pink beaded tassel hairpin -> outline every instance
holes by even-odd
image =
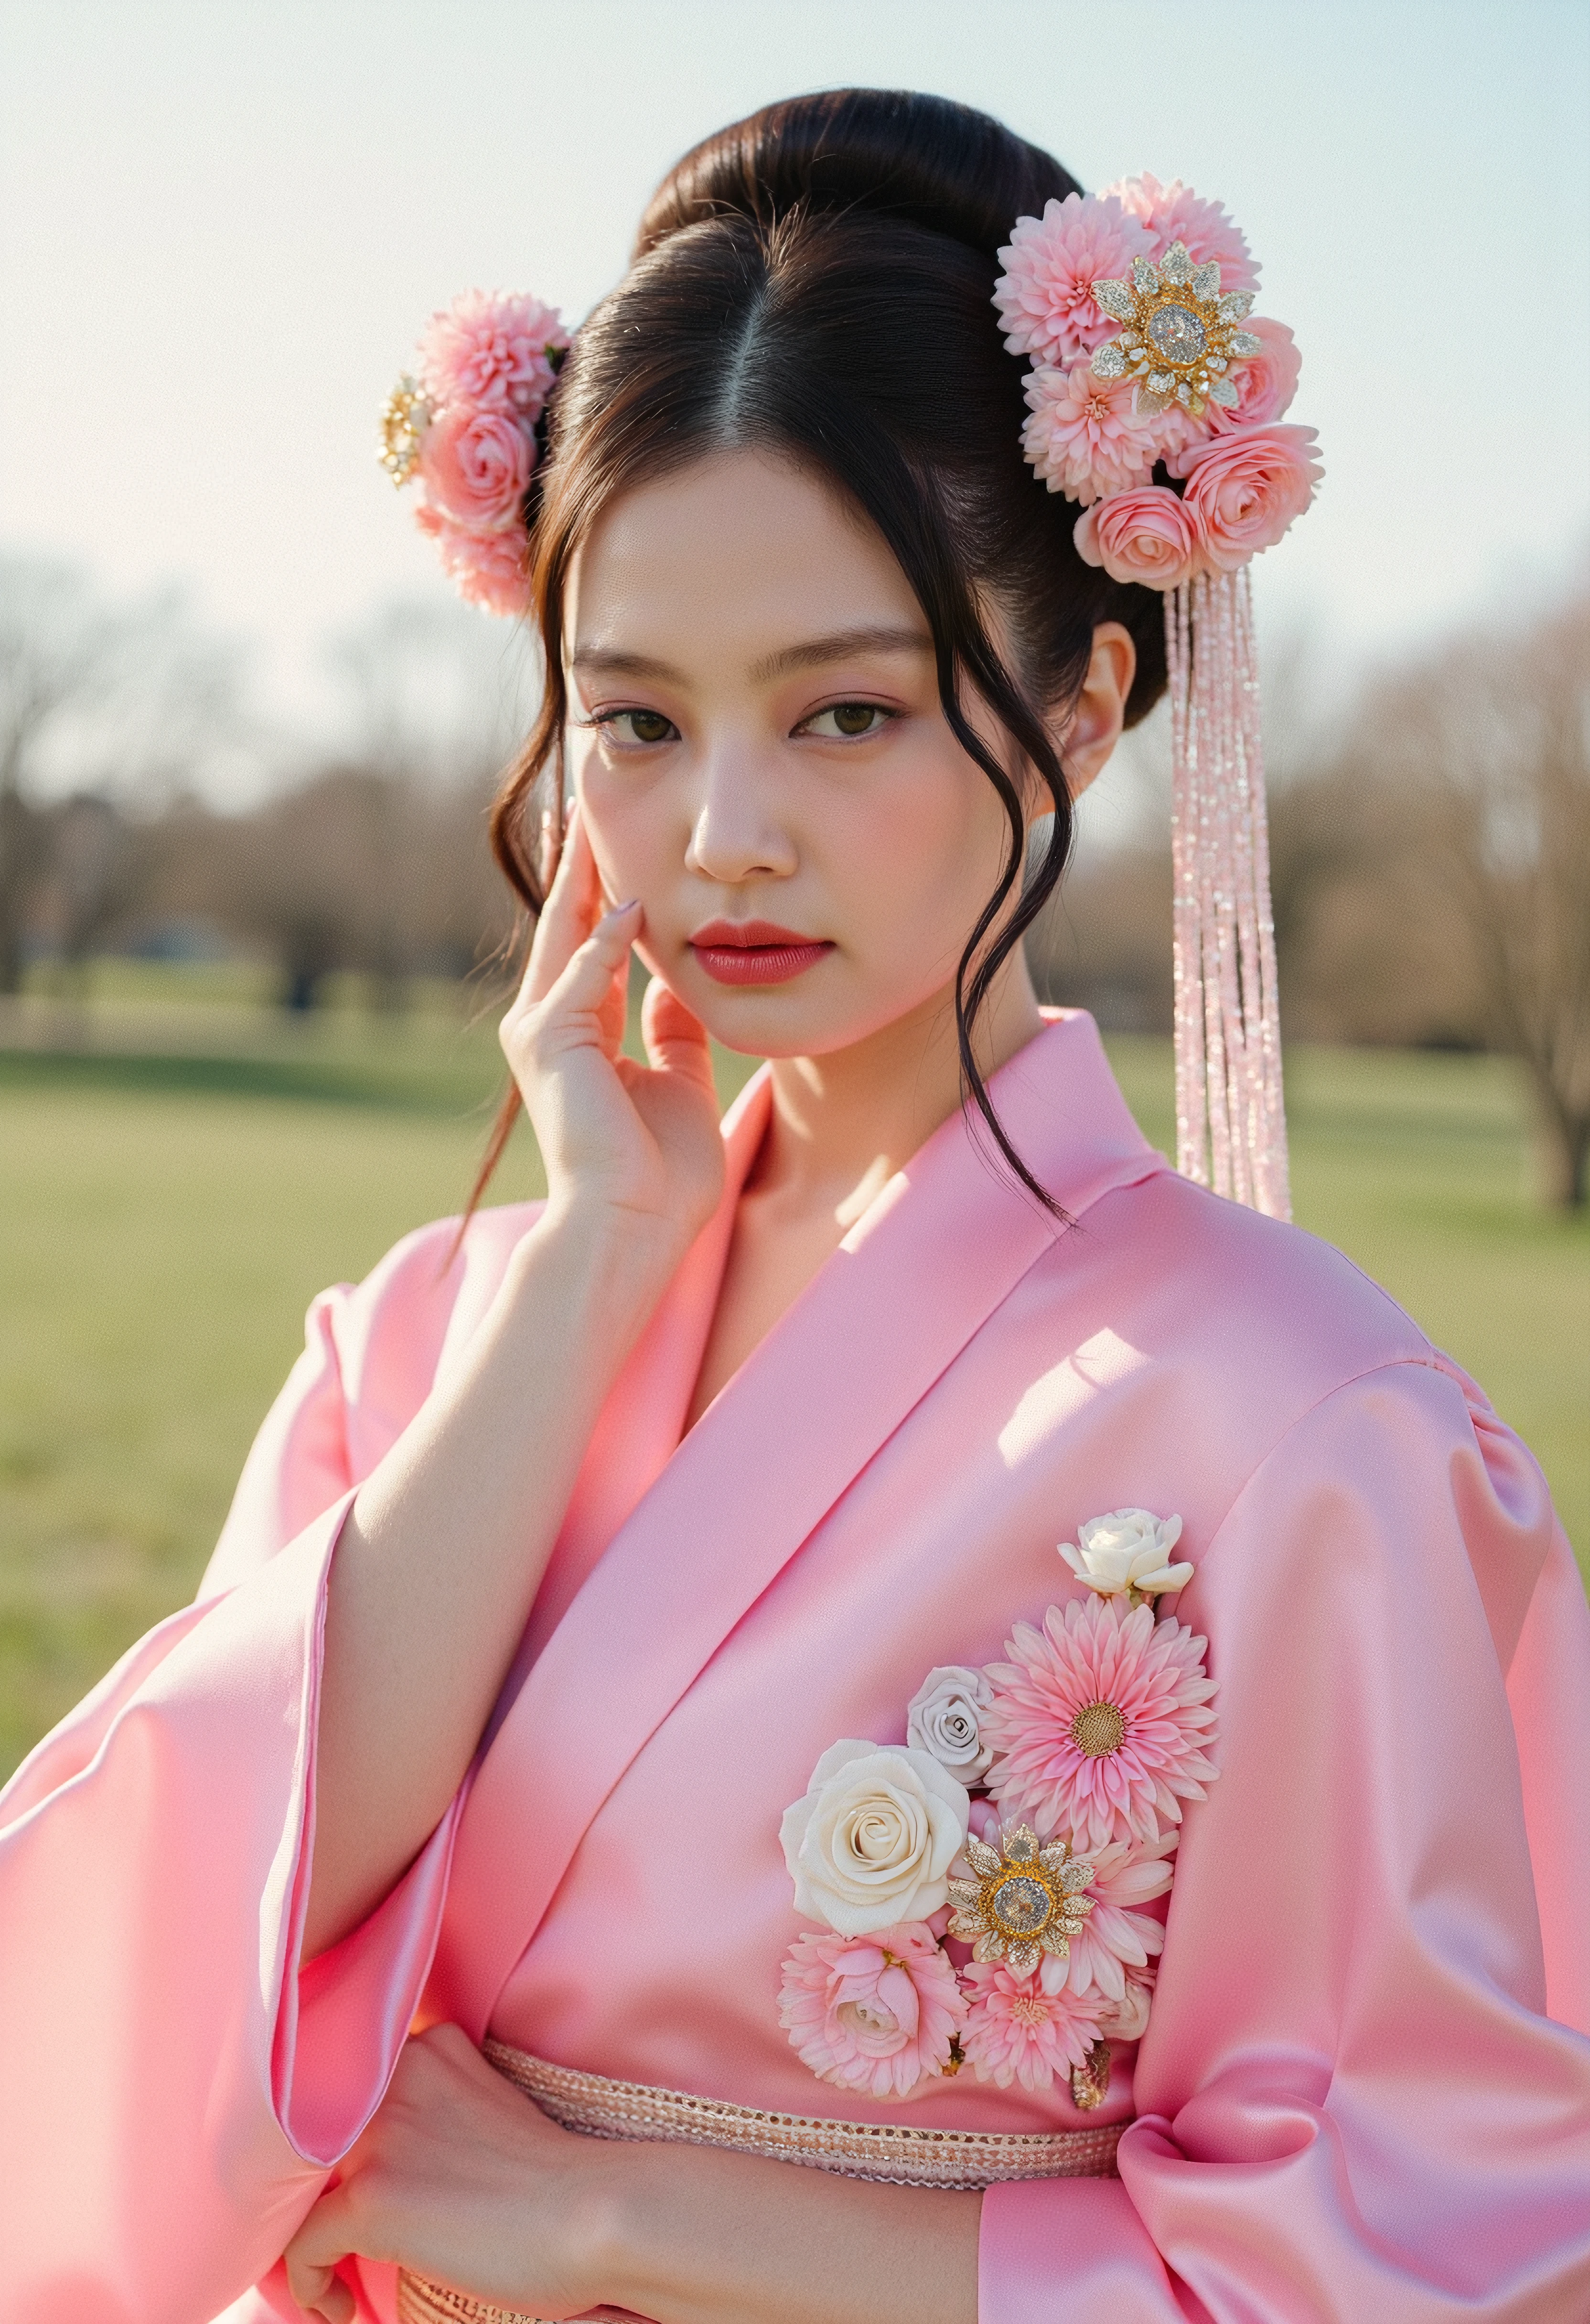
[[[1277,424],[1294,394],[1300,362],[1290,330],[1252,313],[1258,273],[1244,236],[1221,207],[1144,174],[1093,197],[1072,195],[1016,224],[994,297],[1009,350],[1032,358],[1023,449],[1040,479],[1081,506],[1074,536],[1080,555],[1114,577],[1163,591],[1172,739],[1177,1166],[1185,1176],[1273,1216],[1290,1216],[1277,985],[1249,563],[1308,507],[1320,474],[1313,429]]]
[[[1177,1167],[1185,1176],[1275,1217],[1291,1213],[1258,692],[1248,563],[1308,507],[1320,475],[1313,429],[1277,424],[1294,394],[1300,363],[1290,329],[1251,312],[1259,275],[1243,235],[1220,206],[1144,174],[1093,197],[1073,194],[1016,223],[994,298],[1010,352],[1032,358],[1022,449],[1040,479],[1080,505],[1075,546],[1087,563],[1164,594],[1172,736]],[[417,516],[464,597],[507,616],[528,611],[527,507],[546,404],[572,337],[555,312],[529,296],[475,291],[433,317],[420,343],[417,374],[404,376],[383,412],[380,456],[397,484],[418,484]]]

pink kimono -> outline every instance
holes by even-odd
[[[953,1116],[892,1182],[693,1431],[680,1441],[742,1181],[770,1102],[759,1076],[725,1121],[730,1187],[615,1389],[594,1437],[490,1743],[440,1829],[367,1924],[300,1971],[325,1581],[348,1502],[485,1311],[530,1209],[481,1214],[449,1270],[450,1222],[407,1238],[363,1285],[316,1302],[305,1354],[261,1433],[198,1602],[152,1632],[32,1757],[0,1803],[0,2316],[9,2324],[253,2324],[296,2313],[272,2263],[377,2103],[414,2015],[448,2015],[556,2063],[770,2110],[976,2130],[1051,2130],[1126,2118],[1117,2177],[996,2186],[983,2200],[979,2312],[986,2324],[1585,2324],[1590,2283],[1590,1614],[1536,1465],[1469,1381],[1334,1250],[1189,1185],[1143,1142],[1085,1016],[1065,1015],[1000,1072],[994,1095],[1016,1144],[1075,1223],[1062,1226],[1022,1194]],[[779,1820],[836,1738],[903,1741],[905,1706],[931,1666],[997,1660],[1013,1624],[1080,1592],[1054,1548],[1089,1516],[1129,1505],[1181,1516],[1195,1575],[1176,1610],[1207,1638],[1219,1713],[1218,1781],[1187,1810],[1152,2022],[1137,2047],[1117,2045],[1104,2107],[959,2077],[892,2108],[816,2080],[779,2027],[779,1968],[797,1930]],[[391,2324],[391,2272],[364,2268],[363,2315]]]

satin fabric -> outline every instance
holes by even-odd
[[[1087,1019],[1063,1016],[995,1077],[1002,1119],[1073,1223],[1056,1222],[1012,1185],[958,1115],[901,1172],[683,1443],[678,1440],[768,1092],[758,1077],[727,1121],[728,1191],[608,1401],[483,1757],[421,1857],[363,1929],[299,1972],[325,1580],[352,1490],[396,1438],[483,1314],[531,1210],[484,1213],[449,1268],[449,1222],[407,1239],[363,1286],[316,1303],[306,1352],[259,1437],[198,1603],[152,1633],[32,1757],[0,1802],[0,2316],[12,2324],[202,2324],[292,2316],[275,2255],[380,2098],[409,2023],[446,2015],[563,2063],[782,2111],[1014,2131],[1138,2116],[1121,2142],[1119,2181],[1000,2187],[984,2199],[979,2309],[986,2324],[1215,2318],[1218,2324],[1583,2324],[1590,2292],[1590,1617],[1536,1465],[1464,1376],[1337,1252],[1180,1180],[1135,1131]],[[1138,2048],[1118,2047],[1103,2115],[962,2075],[898,2109],[829,2089],[800,2065],[777,2024],[778,1967],[797,1928],[777,1822],[836,1737],[903,1739],[905,1704],[930,1665],[997,1658],[1011,1627],[1078,1589],[1053,1547],[1086,1517],[1125,1504],[1181,1514],[1195,1574],[1177,1610],[1209,1638],[1221,1775],[1187,1815],[1152,2024]],[[363,2269],[363,2314],[391,2324],[391,2271]]]

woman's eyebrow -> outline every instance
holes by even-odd
[[[890,625],[863,625],[831,633],[784,648],[752,665],[750,674],[754,681],[764,682],[800,670],[845,659],[856,654],[870,652],[906,652],[918,655],[933,651],[933,640],[925,631]]]
[[[572,671],[612,676],[624,676],[680,681],[684,674],[664,660],[620,648],[589,645],[576,648],[568,665]]]

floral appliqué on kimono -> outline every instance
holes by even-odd
[[[841,1739],[821,1757],[805,1794],[785,1812],[780,1835],[799,1913],[823,1926],[798,1936],[784,1966],[779,2015],[800,2057],[821,2080],[882,2099],[910,2098],[967,2065],[982,2080],[1036,2091],[1068,2075],[1074,2103],[1091,2109],[1107,2091],[1111,2041],[1136,2041],[1148,2024],[1163,1925],[1140,1908],[1170,1891],[1184,1800],[1204,1798],[1216,1727],[1203,1640],[1174,1619],[1156,1620],[1158,1597],[1183,1588],[1194,1568],[1172,1559],[1181,1521],[1129,1508],[1088,1521],[1059,1553],[1091,1594],[1047,1609],[1041,1627],[1016,1623],[1004,1663],[933,1669],[908,1706],[904,1746]],[[971,1950],[958,1968],[944,1940]]]

